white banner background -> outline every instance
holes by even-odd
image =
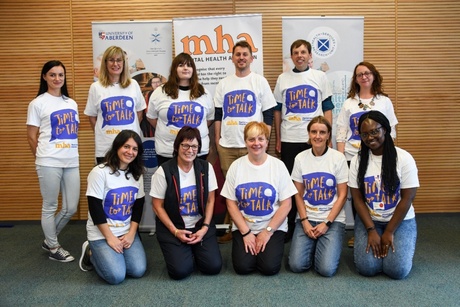
[[[174,31],[175,55],[184,52],[191,54],[197,67],[198,76],[201,84],[214,95],[215,88],[219,81],[228,75],[234,73],[234,66],[231,60],[233,46],[237,41],[246,40],[253,46],[253,54],[255,58],[251,66],[252,71],[263,75],[263,55],[262,32],[262,18],[261,14],[255,14],[251,15],[237,15],[204,17],[184,18],[173,19]]]
[[[336,125],[334,124],[348,93],[354,68],[359,62],[363,61],[364,17],[316,17],[301,16],[297,17],[282,17],[283,57],[283,70],[288,70],[293,68],[294,66],[290,57],[290,46],[296,39],[304,39],[310,42],[312,46],[313,67],[326,72],[328,78],[331,84],[333,95],[332,99],[335,107],[333,111],[333,143],[335,148]],[[349,194],[347,198],[347,202],[345,207],[347,219],[347,226],[353,226],[353,220],[351,206],[351,195]]]

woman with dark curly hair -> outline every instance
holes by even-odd
[[[407,151],[395,146],[391,134],[391,127],[387,118],[380,111],[371,111],[359,117],[358,130],[362,140],[360,153],[351,160],[349,184],[357,213],[355,223],[355,234],[354,261],[358,272],[365,276],[373,276],[381,272],[394,279],[404,279],[410,272],[415,249],[417,232],[414,208],[412,203],[419,185],[417,166],[414,159]]]

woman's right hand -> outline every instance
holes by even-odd
[[[124,249],[123,245],[123,241],[118,238],[119,237],[114,236],[110,236],[107,240],[108,245],[115,251],[118,253],[123,253],[123,249]]]
[[[247,235],[243,237],[243,241],[245,246],[245,249],[246,253],[250,252],[252,256],[253,255],[257,255],[256,246],[256,237],[252,232]]]
[[[175,236],[177,238],[182,242],[184,243],[188,243],[192,241],[193,239],[191,236],[192,232],[184,229],[176,229]]]
[[[311,224],[310,224],[308,220],[305,220],[301,222],[301,224],[303,228],[304,232],[309,238],[313,239],[317,239],[316,235],[315,237],[314,229]]]
[[[375,258],[380,258],[381,254],[381,238],[377,232],[376,230],[372,230],[368,232],[368,241],[366,249],[366,253],[368,253],[370,248],[371,248]]]

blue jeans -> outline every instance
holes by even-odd
[[[345,224],[338,222],[333,222],[328,231],[317,239],[312,239],[305,234],[301,223],[298,219],[294,232],[289,254],[289,265],[291,270],[296,273],[307,271],[312,265],[314,261],[314,269],[321,275],[326,277],[330,277],[336,274],[339,264],[345,232]],[[313,227],[314,227],[322,222],[309,221]]]
[[[367,232],[363,224],[358,215],[356,215],[355,220],[354,232],[355,236],[354,245],[354,260],[355,266],[359,274],[366,276],[373,276],[381,272],[394,279],[404,279],[411,271],[414,253],[416,244],[417,230],[416,222],[415,218],[407,220],[403,220],[395,232],[393,241],[395,252],[390,249],[386,258],[375,258],[371,249],[366,254],[366,248],[368,241],[368,237]],[[377,232],[381,237],[388,223],[384,222],[374,222]]]
[[[41,224],[48,247],[54,248],[59,246],[58,235],[77,210],[80,194],[80,175],[78,167],[69,168],[51,167],[36,165],[36,169],[39,181],[41,194],[43,198]],[[58,197],[61,190],[62,202],[61,210],[56,214],[58,207]]]
[[[136,234],[135,238],[130,248],[124,250],[122,254],[116,252],[108,245],[105,239],[90,241],[89,242],[91,253],[91,257],[90,259],[98,275],[110,284],[115,285],[121,283],[127,275],[135,278],[139,278],[143,276],[146,270],[147,265],[145,251],[138,235]]]

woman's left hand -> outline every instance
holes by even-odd
[[[201,242],[203,238],[207,232],[207,227],[202,227],[201,229],[196,232],[191,234],[189,237],[192,240],[188,242],[186,243],[188,244],[195,244]]]
[[[381,256],[382,258],[387,256],[390,249],[391,248],[394,254],[395,250],[393,243],[394,237],[394,235],[393,234],[386,231],[382,234],[381,239]]]
[[[324,222],[321,223],[312,228],[313,233],[316,239],[318,238],[327,232],[329,228]]]
[[[130,248],[133,242],[134,242],[135,234],[135,233],[132,234],[129,232],[124,235],[119,237],[119,238],[123,245],[123,248],[126,249]]]
[[[264,252],[266,245],[270,239],[273,234],[273,233],[263,230],[256,236],[256,254],[258,254],[260,252]]]

